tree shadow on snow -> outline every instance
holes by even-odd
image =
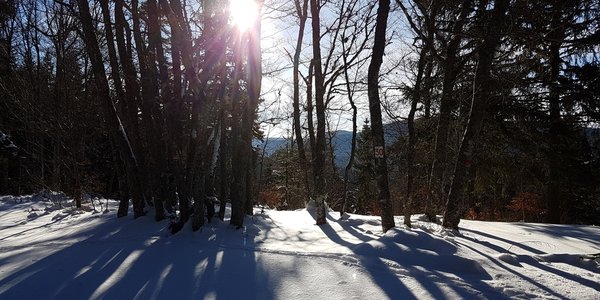
[[[523,228],[528,231],[532,231],[554,236],[554,237],[562,239],[567,239],[569,238],[577,240],[589,242],[594,247],[600,251],[600,228],[590,226],[570,225],[548,224],[522,223],[515,223],[514,226]]]
[[[88,237],[55,252],[21,269],[8,274],[4,273],[0,280],[0,298],[5,299],[200,299],[204,298],[225,299],[234,299],[242,297],[248,299],[264,299],[275,298],[269,284],[269,276],[267,271],[256,265],[254,252],[241,249],[231,249],[207,246],[208,234],[183,232],[176,236],[167,237],[166,223],[156,224],[148,216],[134,220],[110,220],[88,230],[82,230],[73,236]],[[141,233],[135,227],[149,227],[157,229],[150,234]],[[0,260],[0,265],[11,260],[19,260],[18,256],[10,256]],[[34,246],[30,251],[44,251],[44,246]],[[206,239],[198,238],[205,235]]]
[[[423,231],[391,229],[387,234],[376,240],[369,238],[370,241],[356,245],[345,240],[328,224],[319,226],[321,230],[334,242],[351,250],[360,263],[369,274],[375,283],[379,285],[390,299],[415,299],[423,296],[421,290],[418,295],[411,291],[407,285],[410,280],[416,280],[421,288],[426,290],[430,297],[437,299],[450,299],[458,296],[464,298],[484,297],[490,299],[502,299],[507,297],[482,281],[491,279],[490,275],[475,261],[455,255],[457,249],[455,245]],[[350,226],[343,227],[350,232],[357,232]],[[444,290],[442,286],[448,286],[452,291]],[[407,284],[402,282],[402,278],[407,279]]]
[[[542,255],[543,251],[534,256],[528,255],[514,255],[516,262],[516,266],[522,267],[521,262],[538,269],[543,272],[549,273],[581,284],[596,290],[600,291],[600,283],[581,277],[576,274],[572,274],[553,267],[552,262],[560,263],[564,263],[590,271],[595,272],[600,271],[596,263],[590,262],[587,264],[580,259],[578,255]],[[465,247],[487,259],[495,264],[502,269],[512,274],[546,292],[554,297],[563,298],[568,298],[567,295],[562,295],[550,289],[537,281],[511,269],[503,262],[466,244],[460,243]],[[471,237],[462,236],[462,238],[489,248],[498,253],[509,253],[504,248],[489,242],[481,241]]]
[[[463,232],[468,232],[488,238],[497,240],[511,245],[511,247],[514,246],[535,254],[544,254],[544,252],[538,249],[532,247],[525,244],[510,240],[484,232],[472,229],[462,228],[461,226],[460,231]],[[504,250],[499,252],[503,253],[501,252],[507,252],[507,249],[504,249],[498,246],[499,249],[503,249]]]

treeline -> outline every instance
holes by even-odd
[[[600,1],[470,1],[394,1],[389,18],[402,23],[393,22],[388,29],[388,61],[379,79],[383,112],[401,128],[401,139],[385,149],[389,168],[390,191],[396,214],[424,212],[431,221],[444,214],[444,226],[456,228],[460,217],[492,220],[598,224],[600,207],[599,172],[600,145],[597,124],[600,111],[600,70],[598,53],[600,42]],[[344,62],[342,75],[352,75],[341,79],[331,79],[327,88],[327,98],[336,93],[348,102],[354,114],[352,148],[347,166],[340,171],[333,162],[335,134],[330,132],[327,174],[329,205],[339,211],[380,214],[375,155],[381,155],[381,141],[373,141],[370,123],[358,134],[355,98],[366,96],[359,91],[368,90],[366,81],[373,78],[359,67]],[[307,123],[301,123],[302,109],[294,108],[294,131],[285,150],[279,151],[266,165],[263,181],[263,202],[287,208],[299,208],[307,196],[300,170],[306,169],[303,135],[313,140],[309,110]],[[357,7],[365,9],[360,19],[369,20],[375,15],[369,1],[341,1],[335,7],[337,24],[357,22],[348,12]],[[345,46],[362,34],[352,34],[349,41],[347,30],[362,27],[343,25],[341,34],[336,34],[337,26],[327,27],[338,45],[327,61],[343,60],[348,55]],[[408,42],[393,34],[398,28],[409,28],[412,35]],[[394,60],[398,42],[405,46],[400,63]],[[337,73],[333,67],[328,76],[335,77]],[[312,98],[309,85],[305,99]],[[314,60],[307,67],[309,76]],[[307,99],[305,109],[311,109]],[[366,48],[374,47],[369,41]]]
[[[135,218],[144,215],[150,206],[157,220],[163,220],[167,213],[178,216],[172,227],[176,232],[191,218],[194,231],[215,214],[211,198],[231,199],[233,211],[231,224],[242,226],[245,213],[251,212],[252,178],[249,171],[253,162],[251,140],[260,134],[255,124],[261,82],[260,23],[259,19],[247,32],[230,25],[227,2],[207,1],[194,6],[186,6],[179,0],[123,1],[49,1],[1,1],[2,44],[2,131],[10,136],[21,153],[3,156],[2,193],[23,193],[42,188],[65,191],[74,197],[78,206],[83,192],[97,192],[117,196],[121,199],[118,216],[127,216],[130,198]],[[218,216],[224,217],[223,205]]]
[[[412,196],[411,175],[421,177],[421,187],[426,187],[426,195],[421,198],[430,217],[444,210],[444,226],[457,227],[460,218],[470,209],[473,217],[500,214],[507,205],[524,215],[528,208],[529,221],[566,222],[598,222],[597,212],[600,202],[598,186],[598,131],[588,130],[598,120],[600,109],[599,68],[597,52],[600,48],[600,1],[517,1],[499,0],[494,1],[450,1],[450,6],[438,1],[399,4],[418,40],[415,45],[418,56],[413,84],[406,87],[412,106],[408,117],[409,133],[406,150],[408,182],[407,198]],[[422,142],[410,129],[411,124],[427,126],[430,101],[437,107],[434,124],[435,139],[428,159],[415,163],[415,146]],[[418,103],[423,103],[423,116],[417,120],[410,115]]]
[[[157,220],[176,215],[172,228],[177,232],[190,218],[195,231],[214,216],[212,197],[222,200],[218,215],[223,219],[226,200],[232,201],[232,224],[239,227],[256,202],[294,209],[312,200],[317,208],[317,224],[324,224],[326,204],[338,211],[382,214],[383,231],[395,226],[392,213],[425,213],[431,220],[442,213],[445,227],[456,228],[461,217],[496,219],[520,218],[532,221],[597,223],[600,210],[598,131],[591,129],[600,119],[600,69],[597,52],[600,48],[600,1],[421,0],[259,1],[256,8],[291,25],[295,42],[283,47],[292,76],[267,70],[287,83],[291,105],[292,141],[286,151],[268,159],[251,142],[264,137],[257,116],[260,101],[264,61],[261,57],[261,20],[257,19],[247,32],[233,26],[227,1],[132,0],[0,1],[0,130],[3,138],[0,158],[2,193],[26,193],[42,189],[63,190],[79,201],[86,191],[120,198],[119,216],[125,216],[131,199],[135,218],[151,210]],[[349,163],[340,171],[334,165],[333,132],[337,112],[349,113],[353,130]],[[400,120],[407,128],[400,140],[387,147],[383,130],[384,120]],[[370,123],[359,133],[358,119],[367,98]]]

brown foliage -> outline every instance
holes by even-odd
[[[520,217],[522,221],[528,220],[531,221],[535,221],[539,219],[545,212],[543,197],[539,194],[531,192],[521,192],[515,196],[507,207],[509,209],[515,212],[520,213]]]
[[[284,200],[284,193],[275,189],[266,189],[259,192],[259,203],[260,203],[269,207],[274,207],[281,208],[284,203],[283,198]]]

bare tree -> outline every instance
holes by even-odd
[[[298,149],[298,155],[303,171],[305,185],[308,196],[311,197],[311,190],[308,172],[307,158],[304,140],[302,134],[300,106],[300,82],[299,75],[300,58],[302,50],[303,37],[304,35],[306,22],[308,15],[308,0],[302,0],[302,5],[300,0],[294,0],[297,15],[299,20],[299,26],[297,39],[293,59],[293,122],[294,132]]]
[[[379,96],[379,73],[383,58],[385,47],[386,31],[388,15],[390,10],[390,0],[379,0],[379,6],[377,10],[377,17],[375,33],[375,39],[373,47],[373,53],[369,67],[368,74],[368,85],[369,107],[371,122],[371,127],[373,142],[373,150],[375,154],[375,170],[378,187],[378,199],[381,208],[382,230],[385,232],[395,226],[388,182],[388,175],[383,127],[381,109],[381,104]]]
[[[406,162],[407,166],[405,202],[404,205],[404,224],[411,228],[411,211],[413,203],[413,184],[415,173],[415,146],[417,137],[415,131],[415,116],[418,104],[422,102],[426,108],[425,116],[429,115],[428,111],[430,104],[423,102],[423,94],[425,87],[424,81],[429,79],[433,68],[434,48],[434,24],[432,17],[436,15],[438,6],[435,2],[425,7],[425,6],[417,2],[417,6],[422,10],[422,16],[419,16],[420,22],[415,20],[409,11],[400,0],[396,1],[403,11],[411,27],[415,32],[420,41],[421,47],[419,51],[419,58],[417,62],[417,70],[413,87],[410,93],[411,103],[407,120],[408,134],[408,145]]]
[[[326,124],[325,115],[325,90],[323,69],[322,67],[320,39],[321,39],[320,28],[320,0],[310,0],[312,23],[312,37],[313,57],[312,64],[314,68],[315,101],[317,120],[317,127],[315,147],[313,150],[313,173],[315,185],[315,199],[317,210],[316,224],[321,225],[326,223],[325,208],[325,203],[327,196],[325,189],[324,167],[325,163],[326,148],[325,133]]]
[[[367,49],[367,43],[370,39],[373,31],[372,26],[372,16],[371,12],[376,4],[369,5],[363,9],[367,12],[356,20],[352,20],[352,17],[358,12],[356,7],[359,1],[350,1],[346,7],[343,0],[340,10],[340,16],[343,20],[342,25],[341,43],[342,49],[341,53],[343,64],[343,74],[346,96],[351,107],[352,113],[352,132],[350,156],[344,170],[344,193],[340,210],[340,217],[343,217],[349,197],[350,190],[350,173],[353,167],[356,155],[357,133],[357,121],[358,109],[354,97],[357,88],[358,74],[361,74],[360,67],[366,62],[366,58],[361,58],[361,53]],[[353,80],[350,79],[349,72],[353,65],[357,67],[356,74]],[[360,33],[364,33],[362,41],[359,37]],[[358,11],[362,10],[359,6]],[[335,89],[332,86],[330,90]]]
[[[145,200],[141,190],[142,189],[139,178],[139,169],[125,130],[123,127],[112,101],[103,61],[102,57],[96,36],[87,0],[78,0],[79,10],[84,38],[94,74],[94,78],[101,102],[103,111],[109,131],[116,143],[120,156],[125,162],[127,177],[133,199],[134,217],[139,217],[144,215],[144,204]]]

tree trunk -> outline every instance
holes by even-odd
[[[160,0],[161,7],[167,18],[173,35],[180,38],[179,42],[181,57],[185,70],[185,76],[189,83],[189,91],[192,104],[190,135],[188,143],[188,151],[186,161],[185,175],[180,192],[180,216],[178,225],[174,227],[174,231],[181,228],[191,215],[189,202],[192,198],[197,201],[194,205],[194,215],[193,230],[197,230],[203,216],[199,216],[202,212],[199,208],[201,202],[203,206],[205,195],[202,195],[204,187],[206,171],[209,164],[203,162],[201,148],[206,147],[208,138],[207,129],[208,107],[207,98],[204,92],[204,83],[213,64],[218,62],[208,62],[202,66],[202,74],[197,74],[193,56],[192,40],[187,23],[183,18],[181,3],[177,1],[172,1]],[[203,33],[203,38],[207,37]]]
[[[168,146],[163,115],[159,106],[162,104],[168,107],[172,106],[172,96],[167,66],[162,43],[161,30],[159,22],[160,14],[156,0],[148,0],[147,4],[149,45],[154,51],[153,55],[158,63],[158,79],[160,91],[154,87],[152,91],[155,93],[152,98],[152,104],[150,112],[153,123],[153,131],[151,142],[153,145],[151,152],[152,159],[155,164],[155,168],[150,174],[153,178],[153,182],[157,183],[158,187],[154,194],[155,216],[156,222],[165,218],[164,205],[165,198],[168,194],[169,182],[166,174],[168,162],[167,160]],[[151,66],[154,71],[154,61]]]
[[[111,73],[115,87],[116,95],[121,106],[121,111],[125,116],[124,120],[128,120],[127,113],[129,110],[128,103],[122,85],[116,51],[114,44],[114,39],[112,30],[109,5],[108,0],[102,0],[100,3],[102,11],[108,48]],[[119,178],[119,185],[121,188],[121,198],[118,213],[118,217],[126,216],[128,208],[128,193],[125,192],[124,187],[126,182],[124,178]],[[116,13],[116,21],[117,32],[119,32],[119,26],[123,26],[123,23],[119,23],[118,14]],[[130,125],[131,121],[126,121],[124,125]],[[127,129],[132,130],[132,126],[126,126]],[[114,11],[119,12],[118,7]]]
[[[112,28],[112,23],[110,13],[109,4],[109,0],[101,0],[100,3],[101,8],[103,17],[107,45],[109,57],[109,61],[111,69],[111,74],[113,81],[118,101],[121,105],[123,114],[127,112],[127,101],[126,101],[119,70],[120,70],[114,42],[115,41]]]
[[[295,0],[296,8],[299,19],[299,29],[296,43],[296,47],[293,59],[293,111],[294,131],[296,138],[299,159],[303,174],[303,179],[309,198],[311,197],[310,192],[310,186],[308,176],[308,170],[306,153],[300,120],[301,115],[300,108],[300,95],[299,74],[300,56],[302,48],[302,45],[306,22],[308,14],[308,0],[303,0],[303,6],[300,6],[300,0]]]
[[[450,228],[458,230],[458,225],[462,216],[466,211],[466,207],[464,204],[464,193],[467,181],[470,177],[477,146],[476,141],[484,121],[488,113],[487,109],[490,103],[490,91],[492,83],[490,76],[494,55],[499,44],[504,30],[505,24],[504,18],[509,6],[510,0],[495,0],[494,7],[491,18],[487,26],[487,30],[485,38],[478,51],[478,62],[474,82],[474,90],[468,124],[465,130],[459,150],[455,166],[453,179],[447,199],[443,222],[444,227]]]
[[[221,132],[222,130],[219,152],[219,180],[220,178],[219,187],[219,199],[220,203],[218,215],[220,220],[223,221],[225,216],[226,206],[227,201],[228,197],[228,186],[230,186],[229,174],[228,169],[228,162],[231,160],[228,154],[229,150],[229,145],[227,135],[227,123],[226,118],[225,107],[221,107],[221,112],[219,126],[221,126]]]
[[[422,88],[422,83],[426,65],[428,52],[430,51],[429,41],[425,41],[418,61],[417,74],[414,87],[409,114],[407,119],[408,133],[407,165],[407,181],[404,208],[404,223],[407,227],[411,227],[411,220],[412,194],[412,187],[414,174],[415,170],[414,166],[415,150],[416,139],[414,125],[415,115],[418,103],[421,102]]]
[[[461,5],[461,10],[458,19],[451,28],[452,36],[446,50],[446,57],[442,63],[443,65],[444,76],[442,86],[442,94],[440,102],[440,108],[436,133],[435,147],[428,187],[428,192],[426,202],[426,215],[431,221],[435,221],[438,207],[444,197],[445,191],[445,175],[447,167],[448,140],[448,136],[450,117],[454,104],[454,85],[460,69],[457,58],[463,35],[463,28],[468,15],[471,11],[472,4],[472,0],[464,0]]]
[[[141,106],[143,131],[147,146],[151,145],[144,153],[144,162],[143,169],[146,195],[148,201],[153,201],[156,197],[156,191],[153,189],[158,186],[157,177],[157,171],[159,162],[156,159],[158,147],[156,135],[161,134],[153,113],[157,108],[159,95],[158,82],[158,77],[156,67],[156,47],[153,43],[156,38],[153,36],[158,29],[154,27],[152,13],[157,9],[152,9],[150,3],[148,3],[147,11],[148,17],[146,21],[149,44],[146,48],[142,35],[138,4],[138,0],[133,0],[131,4],[133,23],[133,30],[139,64],[139,69],[141,81]]]
[[[246,186],[246,199],[245,212],[249,215],[253,215],[253,204],[254,206],[252,187],[254,186],[255,154],[252,147],[252,141],[256,116],[256,112],[258,108],[262,83],[262,71],[261,32],[261,17],[256,17],[249,33],[248,45],[247,72],[246,76],[248,88],[248,100],[246,111],[248,118],[244,128],[245,132],[245,148],[247,169]],[[258,11],[257,15],[261,15],[263,0],[258,1]]]
[[[233,109],[241,114],[241,124],[233,138],[237,137],[236,149],[234,151],[238,153],[233,157],[233,163],[239,170],[234,173],[234,183],[232,187],[232,213],[230,223],[238,228],[243,226],[244,218],[246,214],[251,213],[252,199],[253,194],[251,189],[253,177],[253,172],[248,172],[252,167],[252,141],[254,124],[256,112],[260,95],[262,75],[261,62],[260,33],[261,23],[258,17],[252,25],[250,30],[241,37],[240,44],[234,51],[245,48],[248,49],[245,79],[247,83],[248,99],[244,102],[239,101],[237,109]],[[240,51],[233,53],[237,56],[236,69],[233,73],[239,74],[242,70],[243,58]],[[238,80],[234,80],[234,93],[239,89]],[[259,2],[257,8],[259,15],[262,8],[262,2]],[[240,97],[231,97],[235,99]]]
[[[250,159],[249,166],[246,170],[247,174],[246,175],[246,197],[244,209],[246,215],[253,215],[253,211],[255,203],[256,202],[254,198],[255,193],[254,188],[254,175],[256,167],[256,153],[252,150],[250,154]]]
[[[357,107],[354,101],[353,96],[353,91],[351,87],[348,71],[348,60],[347,58],[348,54],[346,51],[345,43],[342,41],[342,56],[344,64],[344,74],[345,84],[348,100],[351,106],[352,110],[352,129],[351,148],[350,157],[344,171],[344,192],[343,199],[340,212],[340,218],[343,218],[343,216],[346,211],[346,206],[348,201],[349,193],[349,175],[353,166],[356,154],[357,125]]]
[[[78,0],[79,10],[86,48],[91,61],[96,85],[98,90],[98,94],[109,131],[109,133],[115,141],[118,150],[125,163],[128,181],[133,198],[134,214],[136,218],[144,215],[144,200],[139,178],[139,171],[136,159],[132,151],[126,132],[122,125],[118,115],[110,97],[110,92],[100,49],[95,34],[96,31],[93,25],[91,16],[87,0]]]
[[[314,155],[316,147],[316,140],[314,126],[314,122],[313,115],[314,117],[313,94],[312,90],[313,86],[314,75],[313,77],[314,69],[314,62],[312,59],[309,66],[306,82],[306,89],[307,121],[307,125],[309,140],[311,157],[312,157],[311,161],[314,160]]]
[[[549,136],[550,148],[554,150],[548,154],[549,177],[546,191],[546,195],[548,206],[548,213],[546,219],[547,223],[561,223],[561,217],[563,208],[561,206],[561,157],[559,149],[563,148],[561,144],[561,130],[563,123],[561,116],[559,82],[560,70],[562,61],[560,51],[565,37],[564,26],[561,26],[561,16],[563,12],[564,4],[559,2],[553,6],[554,13],[551,20],[552,30],[547,37],[550,41],[549,52],[550,75],[548,79],[549,89],[549,118],[550,116]]]
[[[140,88],[137,79],[137,73],[134,66],[131,53],[128,49],[124,30],[128,30],[128,26],[123,11],[123,0],[115,0],[115,35],[119,57],[124,76],[125,88],[124,111],[123,111],[126,129],[130,132],[133,137],[131,141],[133,147],[134,153],[140,153],[141,148],[140,133],[138,121],[138,108]],[[144,162],[138,162],[141,164]]]
[[[243,127],[247,120],[245,119],[246,115],[240,95],[241,94],[239,82],[242,76],[243,64],[243,60],[242,53],[234,51],[234,67],[231,91],[233,124],[232,125],[232,168],[231,203],[231,213],[230,224],[238,228],[242,228],[245,215],[244,210],[246,179],[246,174],[244,166],[246,160],[244,149],[245,147],[243,139],[244,138]],[[242,48],[241,39],[238,39],[238,44],[233,48],[238,49]],[[237,168],[234,172],[233,168]]]
[[[169,178],[171,189],[170,195],[173,199],[172,203],[175,204],[178,198],[174,191],[181,191],[181,184],[183,175],[181,171],[183,168],[180,161],[173,159],[178,153],[182,153],[185,140],[183,136],[184,128],[184,120],[187,112],[183,98],[183,88],[181,64],[181,32],[178,30],[172,30],[170,38],[171,44],[172,78],[172,105],[167,108],[168,128],[167,128],[170,139],[168,143],[168,151],[170,159],[169,166]],[[183,19],[182,12],[175,8],[174,14],[180,19]],[[165,16],[169,14],[169,10],[161,6],[161,10]]]
[[[123,70],[125,86],[125,99],[123,99],[123,112],[124,126],[131,137],[130,141],[133,153],[142,153],[142,144],[140,131],[138,121],[138,107],[140,103],[139,97],[140,89],[137,79],[137,73],[135,69],[130,50],[126,42],[125,31],[129,30],[123,11],[123,0],[115,0],[115,35],[119,56],[120,64]],[[143,172],[145,163],[144,155],[135,155],[140,171]],[[139,177],[142,189],[146,189],[147,184],[145,182],[144,177]]]
[[[382,121],[381,106],[379,95],[379,73],[383,58],[385,47],[386,31],[388,15],[390,10],[390,0],[379,0],[379,6],[377,12],[377,16],[373,52],[368,71],[368,90],[369,108],[371,120],[371,128],[373,143],[373,150],[375,154],[375,168],[378,190],[378,199],[381,209],[382,227],[383,233],[395,226],[392,203],[391,202],[388,181],[388,174],[385,147],[384,134]]]
[[[327,197],[325,186],[324,170],[326,149],[325,134],[325,112],[324,97],[325,93],[324,80],[324,75],[322,69],[320,42],[320,5],[318,0],[310,0],[312,24],[313,60],[315,92],[315,102],[317,118],[317,129],[315,145],[313,156],[313,174],[315,185],[315,199],[317,210],[316,224],[321,225],[327,223],[326,218],[325,202]]]

